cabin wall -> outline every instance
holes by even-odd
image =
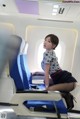
[[[65,28],[67,29],[63,28],[50,27],[38,26],[31,26],[27,28],[27,33],[26,31],[27,37],[28,38],[26,38],[29,45],[29,47],[27,53],[29,67],[32,72],[37,71],[37,70],[40,71],[41,69],[38,64],[41,64],[39,63],[40,61],[41,62],[38,57],[38,52],[40,56],[42,55],[43,57],[43,50],[42,52],[43,45],[41,49],[40,48],[40,53],[37,51],[39,51],[39,47],[41,43],[43,44],[45,36],[51,33],[57,35],[59,38],[59,42],[60,40],[59,44],[61,48],[61,54],[60,54],[59,50],[60,51],[59,49],[58,53],[59,52],[59,57],[62,57],[60,58],[60,62],[59,62],[61,67],[63,70],[67,70],[71,71],[72,70],[72,66],[74,54],[76,39],[77,35],[77,31],[76,30]],[[70,45],[70,39],[72,43]],[[34,44],[32,43],[34,40]],[[58,48],[57,46],[56,50]],[[33,58],[33,62],[32,60]],[[37,61],[39,60],[39,62]]]
[[[78,30],[78,35],[76,45],[74,57],[73,64],[72,72],[78,81],[79,85],[80,83],[80,72],[79,74],[80,68],[80,60],[79,62],[80,58],[80,54],[79,56],[80,50],[80,23],[76,23],[75,25],[77,30]]]

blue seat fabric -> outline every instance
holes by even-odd
[[[34,100],[32,101],[24,101],[23,105],[24,104],[27,108],[33,107],[35,109],[39,109],[41,107],[44,107],[43,108],[45,110],[43,111],[50,112],[55,112],[56,111],[54,107],[54,102],[56,105],[59,113],[63,114],[66,113],[67,115],[67,109],[64,104],[62,100],[56,101],[44,101],[38,100],[40,101]],[[45,108],[44,108],[45,105],[47,107]],[[41,108],[41,110],[43,109]]]
[[[18,92],[18,90],[26,91],[24,90],[28,89],[31,89],[30,85],[32,81],[30,80],[32,80],[30,71],[29,71],[27,63],[27,56],[23,54],[24,55],[20,55],[20,54],[14,59],[15,61],[11,64],[13,64],[11,68],[10,69],[10,75],[14,81]],[[48,101],[34,100],[26,100],[22,103],[28,108],[32,107],[39,108],[45,105],[46,105],[46,106],[48,110],[48,111],[53,112],[54,112],[54,101]],[[58,101],[55,101],[55,103],[57,106],[59,112],[62,113],[67,113],[67,110],[62,100]],[[47,111],[46,109],[45,111]]]

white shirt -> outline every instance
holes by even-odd
[[[50,74],[54,73],[59,70],[61,69],[58,63],[58,58],[56,56],[55,52],[52,50],[48,51],[45,51],[43,55],[43,59],[41,63],[41,66],[43,70],[45,70],[45,66],[46,64],[50,64],[50,68],[49,72]]]

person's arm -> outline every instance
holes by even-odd
[[[50,64],[46,64],[45,69],[45,82],[46,90],[48,88],[49,84],[49,74]]]

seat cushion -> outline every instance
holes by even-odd
[[[54,106],[54,102],[55,103],[60,114],[61,113],[67,113],[67,109],[63,102],[63,100],[55,101],[44,101],[36,100],[32,100],[30,101],[26,101],[23,103],[26,107],[30,109],[33,108],[34,108],[34,111],[38,111],[49,112],[55,112],[56,111]]]

